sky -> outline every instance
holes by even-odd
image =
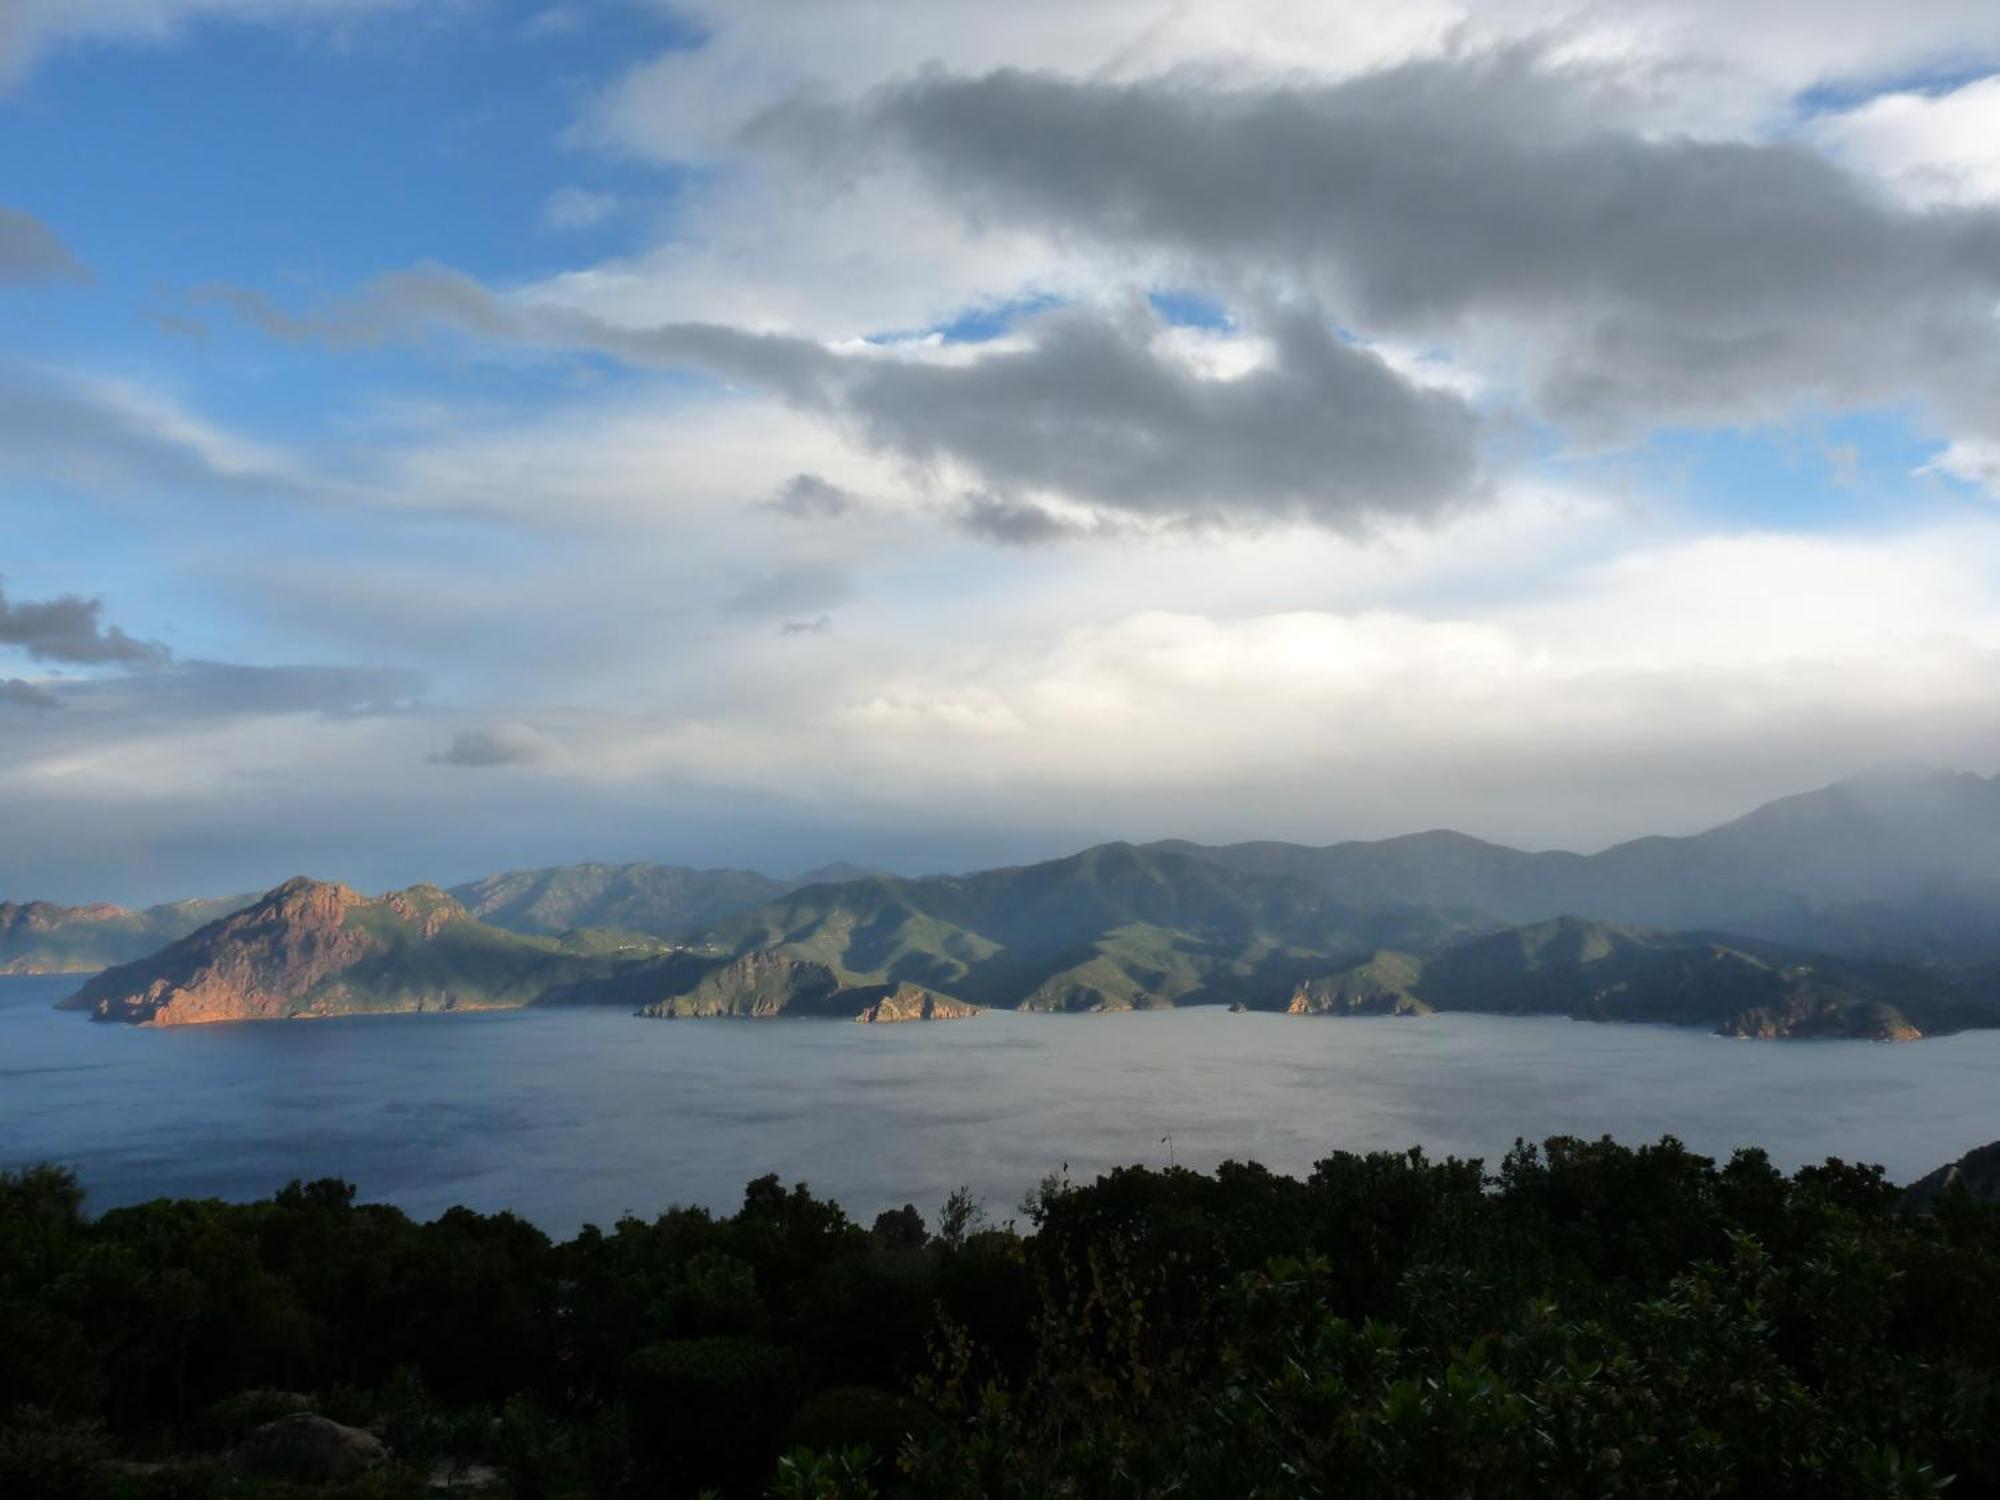
[[[1352,0],[1015,0],[0,0],[0,898],[139,902],[260,889],[302,872],[376,889],[591,858],[799,870],[838,858],[909,873],[1029,861],[1112,838],[1332,842],[1443,826],[1539,849],[1688,831],[1883,762],[2000,771],[2000,9],[1986,0]]]

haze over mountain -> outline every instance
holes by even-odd
[[[2000,1022],[2000,994],[1986,978],[1957,982],[1920,969],[1877,961],[1852,961],[1730,937],[1657,931],[1566,917],[1519,927],[1448,946],[1428,956],[1380,952],[1300,986],[1289,1007],[1295,1014],[1424,1014],[1434,1011],[1565,1015],[1580,1019],[1702,1025],[1735,1037],[1861,1037],[1876,1040],[1913,1040],[1926,1034]]]
[[[577,928],[612,928],[674,938],[769,901],[799,887],[827,881],[858,878],[875,873],[850,864],[828,865],[784,882],[747,869],[705,869],[647,863],[612,865],[588,863],[510,872],[451,887],[449,893],[476,918],[521,933],[559,934]]]
[[[2000,778],[1941,770],[1884,770],[1769,803],[1731,822],[1691,837],[1643,837],[1592,855],[1523,852],[1444,830],[1315,848],[1272,841],[1207,847],[1172,841],[1157,846],[1241,871],[1301,878],[1334,899],[1366,911],[1407,906],[1457,908],[1513,924],[1572,914],[1671,928],[1713,928],[1847,953],[1957,964],[2000,958]]]
[[[482,908],[426,886],[370,902],[344,887],[299,880],[155,956],[100,975],[75,1000],[104,1018],[153,1022],[535,1004],[607,1004],[661,1017],[853,1014],[887,999],[887,1017],[949,1015],[961,1004],[1055,1011],[1136,1009],[1192,1004],[1339,1014],[1473,1010],[1708,1025],[1734,1036],[1853,1036],[1904,1040],[1996,1019],[1995,907],[1979,905],[1996,845],[1994,782],[1942,773],[1870,775],[1774,804],[1703,836],[1639,841],[1595,856],[1522,853],[1444,833],[1333,848],[1106,844],[1040,864],[919,880],[877,876],[805,885],[669,941],[575,922],[663,923],[697,903],[749,902],[777,883],[736,872],[589,865],[507,876],[466,887]],[[1820,951],[1756,934],[1786,925],[1825,932]],[[571,924],[561,937],[507,931],[478,912],[518,924]],[[1900,945],[1925,965],[1882,958]],[[1704,931],[1663,930],[1691,917]]]
[[[107,902],[70,908],[42,901],[0,902],[0,974],[88,973],[145,956],[207,923],[247,905],[255,897],[249,895],[177,901],[134,911]]]

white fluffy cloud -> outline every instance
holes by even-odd
[[[1851,110],[1828,117],[1815,125],[1814,137],[1833,153],[1884,180],[1909,201],[1921,206],[2000,203],[2000,73],[1942,92],[1901,91],[1877,95]]]

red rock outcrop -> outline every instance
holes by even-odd
[[[855,1018],[858,1022],[874,1024],[970,1018],[979,1014],[977,1008],[914,984],[905,982],[860,1011]]]

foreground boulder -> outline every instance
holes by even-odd
[[[340,1424],[308,1411],[285,1416],[257,1428],[236,1451],[236,1464],[244,1470],[260,1477],[310,1484],[343,1483],[356,1479],[386,1461],[388,1453],[383,1443],[370,1432]]]

